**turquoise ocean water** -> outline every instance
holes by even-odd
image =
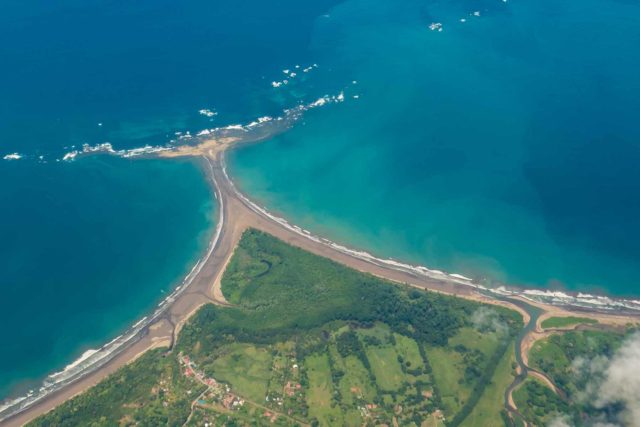
[[[244,149],[233,156],[232,170],[248,193],[297,224],[338,241],[382,255],[497,282],[633,296],[640,292],[640,127],[637,116],[640,111],[640,3],[612,0],[560,1],[379,1],[349,0],[318,20],[309,48],[322,66],[323,79],[345,82],[345,103],[330,109],[312,111],[299,126],[269,142]],[[442,23],[442,31],[428,29],[432,23]]]
[[[640,126],[636,123],[640,105],[640,4],[623,0],[489,0],[354,0],[278,1],[146,0],[125,4],[108,0],[7,1],[0,8],[0,157],[17,151],[23,159],[0,161],[0,322],[8,326],[7,349],[0,354],[0,398],[15,394],[52,371],[60,369],[87,349],[104,343],[147,312],[184,276],[205,246],[213,224],[211,196],[200,171],[192,163],[93,156],[70,162],[56,162],[75,145],[111,142],[118,149],[165,143],[181,132],[239,123],[343,92],[344,102],[311,110],[288,132],[230,154],[230,168],[244,192],[293,222],[335,240],[378,254],[497,282],[638,296],[640,271]],[[200,109],[213,110],[217,115],[198,114]]]

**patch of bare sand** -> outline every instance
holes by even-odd
[[[240,138],[236,137],[220,137],[216,138],[207,139],[196,145],[187,145],[179,146],[171,150],[163,151],[158,153],[159,157],[169,158],[208,155],[214,156],[215,154],[228,148],[232,145],[240,141]]]
[[[529,371],[529,375],[540,381],[553,391],[558,395],[560,395],[561,394],[557,387],[549,380],[546,376],[534,371]]]
[[[213,300],[219,303],[227,305],[228,303],[222,291],[221,286],[221,280],[228,265],[234,254],[237,247],[237,243],[233,249],[224,262],[223,267],[216,277],[213,284],[211,291]]]

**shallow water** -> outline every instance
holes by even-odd
[[[327,18],[317,20],[311,49],[323,68],[322,79],[345,82],[346,103],[333,109],[313,111],[299,127],[264,144],[248,147],[233,155],[232,170],[248,193],[302,226],[375,253],[496,282],[533,286],[602,291],[618,295],[637,295],[640,272],[640,169],[640,130],[635,119],[640,108],[640,50],[639,3],[605,0],[557,2],[501,1],[411,1],[395,2],[350,0],[333,9]],[[441,21],[443,31],[430,31],[428,24]]]

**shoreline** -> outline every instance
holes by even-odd
[[[33,389],[25,395],[9,399],[0,406],[0,425],[11,418],[28,411],[34,406],[68,386],[72,386],[84,378],[104,368],[108,370],[110,364],[121,356],[136,348],[136,344],[150,331],[175,301],[195,279],[213,253],[220,237],[224,220],[223,199],[218,195],[218,191],[212,171],[203,168],[207,180],[210,184],[213,196],[217,202],[218,217],[213,234],[204,253],[196,262],[189,272],[173,290],[170,294],[161,301],[153,312],[146,315],[127,329],[121,334],[99,348],[86,350],[81,356],[65,366],[62,370],[50,374],[41,382],[41,386],[36,393]],[[154,342],[152,345],[138,352],[130,361],[134,360],[148,350],[158,345]],[[151,337],[153,341],[162,341]]]
[[[171,348],[181,327],[203,303],[226,305],[226,301],[220,299],[219,280],[241,234],[246,228],[253,227],[271,234],[287,243],[361,271],[369,273],[397,283],[404,283],[426,289],[480,302],[507,306],[523,315],[524,324],[529,324],[528,313],[512,301],[519,300],[537,306],[545,311],[578,312],[604,320],[611,317],[626,318],[631,322],[640,320],[640,300],[637,310],[622,303],[603,309],[601,305],[585,307],[557,304],[529,299],[539,295],[540,291],[522,289],[519,293],[507,288],[488,289],[463,276],[376,257],[368,252],[352,249],[316,235],[277,216],[253,202],[238,189],[227,173],[224,153],[232,145],[254,142],[260,138],[249,138],[216,147],[215,139],[207,138],[204,152],[189,148],[182,156],[201,157],[200,161],[217,203],[218,217],[216,228],[206,251],[179,285],[158,306],[153,312],[144,317],[125,332],[83,360],[77,360],[68,365],[72,371],[65,374],[66,370],[56,374],[65,376],[55,382],[44,386],[39,391],[3,407],[0,411],[0,424],[21,425],[48,411],[85,390],[122,366],[130,362],[149,349],[167,345]],[[558,292],[549,291],[556,300],[560,297]]]
[[[362,249],[355,249],[315,234],[294,224],[282,217],[275,215],[265,207],[260,206],[239,190],[227,172],[225,157],[221,161],[224,175],[236,194],[249,208],[262,215],[266,216],[297,234],[304,237],[329,246],[333,249],[375,264],[409,271],[436,280],[447,280],[482,291],[502,297],[518,297],[532,304],[572,310],[579,312],[608,314],[615,315],[640,315],[640,299],[631,299],[587,293],[579,291],[563,291],[546,288],[528,287],[501,285],[497,287],[488,287],[475,283],[473,279],[457,273],[452,273],[430,268],[420,265],[415,265],[376,255]]]

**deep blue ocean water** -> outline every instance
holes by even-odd
[[[202,173],[192,163],[151,160],[127,160],[104,156],[96,156],[65,164],[28,165],[15,162],[0,166],[2,220],[0,254],[1,277],[0,320],[4,326],[3,350],[0,354],[0,395],[30,387],[53,370],[62,368],[89,348],[99,348],[153,309],[189,271],[207,244],[215,214],[210,192]]]
[[[295,223],[339,241],[382,255],[497,282],[638,296],[640,271],[640,127],[636,119],[640,110],[640,4],[623,0],[451,0],[356,0],[278,1],[147,0],[125,3],[106,0],[6,1],[0,7],[0,156],[19,151],[25,159],[0,162],[0,293],[0,322],[11,327],[0,361],[0,398],[70,362],[87,348],[102,344],[145,313],[183,276],[203,249],[213,223],[211,196],[194,163],[88,157],[71,162],[55,162],[74,145],[112,142],[116,148],[163,144],[180,132],[243,122],[344,90],[345,102],[312,110],[288,132],[231,154],[231,171],[246,192]],[[197,114],[202,107],[218,112],[213,118]],[[428,29],[431,23],[442,23],[442,31]],[[270,82],[289,81],[276,89]]]

